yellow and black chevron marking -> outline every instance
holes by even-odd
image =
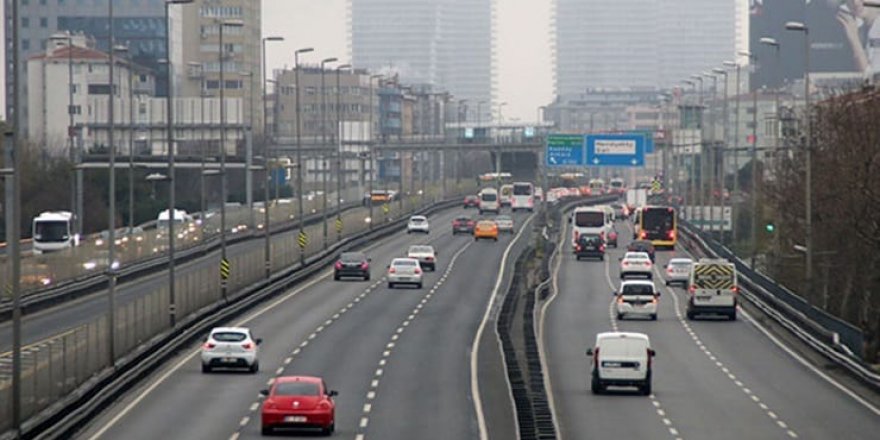
[[[384,213],[384,214],[388,214],[390,212],[390,208],[389,204],[385,203],[382,208]]]
[[[220,263],[220,273],[221,279],[225,280],[229,278],[231,266],[228,260],[226,259],[222,259]]]
[[[337,232],[342,232],[344,224],[343,225],[343,221],[341,218],[337,218],[335,224]]]
[[[308,245],[309,241],[308,234],[301,230],[298,236],[298,243],[301,248],[304,248]]]
[[[734,274],[735,268],[731,266],[718,264],[697,264],[694,268],[694,278],[695,284],[698,288],[709,289],[729,289],[733,287],[735,282]]]

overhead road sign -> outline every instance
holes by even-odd
[[[645,136],[629,134],[598,134],[586,136],[586,153],[587,165],[592,166],[643,167],[645,162]]]
[[[545,156],[546,165],[551,166],[573,166],[584,165],[584,135],[577,135],[552,134],[547,136]]]

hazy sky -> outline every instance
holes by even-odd
[[[508,102],[503,111],[505,119],[518,118],[524,121],[535,121],[537,108],[550,102],[552,98],[552,59],[550,51],[549,15],[551,0],[495,0],[497,9],[496,20],[496,70],[498,90],[498,102]],[[284,42],[270,43],[267,47],[267,66],[269,70],[293,64],[293,50],[303,47],[315,47],[314,53],[304,55],[304,61],[315,62],[327,57],[336,57],[348,63],[346,35],[345,0],[263,0],[263,36],[276,35],[285,37]],[[4,107],[5,98],[4,85],[0,80],[0,110]],[[0,66],[5,66],[3,59],[4,54],[0,53]]]
[[[504,119],[519,118],[524,121],[533,121],[537,116],[537,108],[550,102],[552,98],[552,88],[549,17],[551,0],[495,0],[497,9],[496,38],[498,101],[508,103],[503,109]],[[286,37],[284,42],[270,43],[267,52],[268,69],[293,65],[293,50],[304,47],[314,47],[316,52],[302,55],[309,62],[317,62],[324,58],[335,57],[348,62],[346,26],[345,0],[263,0],[263,36],[276,35]]]

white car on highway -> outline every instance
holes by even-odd
[[[656,288],[652,280],[627,280],[622,282],[619,291],[615,292],[617,299],[615,303],[616,314],[619,321],[626,316],[636,316],[649,317],[652,321],[657,319],[658,300],[661,294]]]
[[[651,347],[649,338],[646,334],[631,332],[605,332],[597,334],[594,348],[587,348],[586,355],[592,357],[591,380],[591,388],[593,393],[598,394],[605,392],[608,386],[636,387],[644,395],[650,395],[652,387],[652,362],[655,352]]]
[[[644,252],[627,252],[621,260],[620,267],[620,279],[625,279],[630,276],[643,276],[650,280],[653,278],[652,269],[653,271],[653,265],[648,254]]]
[[[665,267],[666,271],[665,285],[669,286],[678,283],[685,287],[687,287],[693,265],[693,260],[686,258],[672,258]]]
[[[422,287],[422,282],[423,272],[419,260],[412,258],[395,258],[388,267],[387,279],[389,288],[393,288],[400,284],[406,284],[415,285],[417,289]]]
[[[202,346],[201,353],[202,373],[209,373],[215,368],[246,368],[252,373],[259,372],[258,346],[262,343],[262,339],[254,338],[249,328],[239,327],[219,327],[211,330],[207,339]]]
[[[420,266],[426,270],[430,270],[433,272],[436,268],[436,264],[437,252],[431,245],[413,245],[409,247],[407,255],[408,258],[415,259],[419,261]]]
[[[498,215],[494,219],[498,227],[498,231],[501,232],[514,233],[514,221],[512,217],[507,215]]]
[[[415,232],[426,233],[426,234],[430,232],[430,226],[426,216],[417,215],[415,216],[411,216],[407,225],[407,234]]]

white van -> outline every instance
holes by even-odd
[[[737,273],[735,265],[724,259],[713,259],[701,258],[692,267],[688,284],[689,297],[686,312],[687,318],[693,320],[698,314],[718,314],[725,315],[731,320],[735,320],[737,313],[737,298],[738,294]]]
[[[500,209],[500,203],[498,191],[493,188],[485,188],[480,191],[479,196],[480,202],[479,209],[479,213],[490,212],[499,213]]]
[[[595,347],[586,349],[586,355],[593,358],[591,373],[591,389],[594,394],[602,394],[608,386],[637,387],[643,395],[650,395],[652,387],[652,361],[656,353],[651,347],[649,338],[646,334],[632,332],[606,332],[596,335]]]
[[[605,208],[600,206],[582,206],[574,209],[569,221],[572,225],[572,244],[575,248],[579,236],[584,234],[599,235],[605,240],[614,225]]]

